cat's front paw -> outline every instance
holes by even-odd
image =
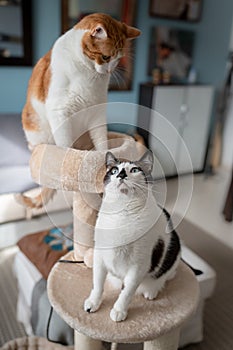
[[[118,322],[125,320],[127,316],[127,311],[121,311],[117,310],[114,308],[113,308],[110,313],[110,316],[113,321]]]
[[[93,312],[97,311],[99,309],[101,302],[96,302],[98,301],[91,299],[93,298],[89,298],[85,300],[84,305],[84,309],[85,311],[90,313]]]

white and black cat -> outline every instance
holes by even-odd
[[[93,288],[89,297],[84,304],[84,309],[88,312],[95,312],[100,307],[104,284],[108,273],[120,279],[123,287],[110,313],[111,320],[122,321],[126,318],[131,300],[136,291],[148,299],[154,299],[164,286],[166,281],[173,278],[180,260],[180,243],[178,235],[173,229],[169,214],[157,204],[153,194],[151,173],[153,165],[153,155],[151,151],[147,151],[140,160],[132,162],[117,160],[111,152],[106,153],[106,164],[107,170],[104,181],[104,195],[95,228],[95,241],[93,275]],[[170,226],[169,232],[165,229]]]

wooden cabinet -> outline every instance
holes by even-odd
[[[138,120],[138,129],[146,141],[147,145],[153,152],[156,158],[155,167],[155,177],[162,176],[164,171],[165,176],[169,176],[193,172],[201,172],[204,168],[209,134],[211,113],[213,100],[213,89],[211,86],[195,85],[191,86],[181,85],[154,86],[151,84],[141,84],[140,89],[139,104],[150,108],[150,110],[139,107]]]

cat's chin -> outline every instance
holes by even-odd
[[[129,192],[128,188],[123,187],[125,188],[120,188],[120,193],[127,195],[128,195],[128,191]]]
[[[120,182],[117,187],[117,188],[119,192],[125,194],[126,196],[129,192],[129,189],[127,185],[123,182]]]
[[[99,74],[104,76],[105,75],[106,76],[111,74],[111,73],[104,69],[102,69],[98,67],[99,68],[95,68],[96,72]]]

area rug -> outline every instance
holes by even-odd
[[[233,263],[233,250],[208,234],[208,233],[187,221],[185,219],[180,225],[177,230],[184,243],[214,268],[217,274],[217,285],[213,296],[206,303],[204,315],[204,341],[198,344],[189,345],[184,348],[186,350],[233,350],[233,338],[232,334],[233,324],[233,279],[232,275]],[[0,346],[12,339],[26,336],[22,325],[17,322],[15,317],[16,313],[16,300],[17,294],[16,281],[12,271],[12,261],[17,248],[11,248],[0,253]],[[119,344],[118,350],[142,350],[142,345],[138,344],[124,345]]]
[[[204,341],[199,344],[187,346],[185,350],[233,350],[233,338],[232,334],[233,324],[233,277],[232,273],[233,265],[233,250],[210,235],[201,229],[187,221],[183,221],[178,229],[177,229],[180,236],[186,244],[189,247],[215,269],[217,276],[217,282],[214,294],[206,303],[204,314]],[[232,235],[233,233],[233,224],[229,223],[232,227]],[[222,235],[220,231],[218,235]]]
[[[12,339],[22,337],[26,335],[26,333],[22,324],[17,322],[16,317],[17,291],[17,282],[13,272],[13,260],[18,248],[16,247],[11,247],[0,251],[0,346]]]

